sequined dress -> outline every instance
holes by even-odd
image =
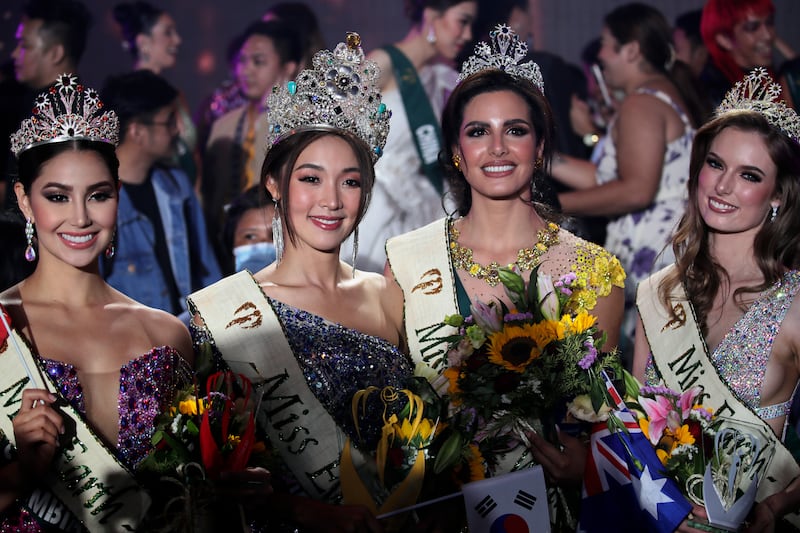
[[[712,353],[710,358],[723,381],[743,403],[755,411],[758,416],[766,420],[787,415],[791,407],[792,398],[782,403],[766,406],[761,406],[760,395],[773,343],[779,332],[784,318],[800,288],[800,271],[793,270],[788,272],[775,284],[761,293],[759,297],[725,335],[720,343]],[[660,381],[651,356],[648,362],[645,374],[647,384],[654,384]]]
[[[132,470],[148,453],[156,416],[164,410],[173,398],[177,389],[191,382],[192,370],[180,354],[171,346],[158,347],[130,361],[120,368],[118,404],[119,418],[119,436],[114,450],[119,460]],[[84,396],[77,369],[69,364],[36,356],[39,364],[56,385],[60,394],[81,414],[85,414]],[[41,526],[23,506],[16,502],[0,515],[0,532],[12,531],[29,532],[52,531]]]

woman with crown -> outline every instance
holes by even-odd
[[[673,390],[684,390],[687,384],[703,386],[705,397],[703,404],[728,417],[759,426],[773,441],[775,453],[760,484],[749,531],[771,531],[787,523],[800,528],[800,466],[784,443],[794,430],[789,424],[789,412],[800,377],[800,299],[794,298],[800,290],[800,169],[800,117],[780,100],[780,89],[763,69],[757,68],[731,90],[716,111],[715,117],[699,129],[692,146],[687,209],[671,241],[676,261],[640,284],[637,299],[640,320],[637,327],[634,375],[652,384],[661,379]],[[703,509],[694,512],[705,518]],[[685,523],[683,530],[695,531]]]
[[[471,301],[500,301],[513,308],[498,277],[499,266],[516,267],[526,278],[534,268],[557,279],[573,271],[584,285],[581,307],[597,316],[600,328],[608,334],[607,349],[615,347],[622,314],[624,272],[616,259],[606,251],[558,227],[554,213],[531,200],[538,183],[545,177],[553,149],[552,113],[543,92],[543,82],[538,65],[532,62],[521,63],[527,48],[508,26],[502,25],[491,33],[492,48],[485,42],[476,46],[476,54],[465,62],[457,84],[446,105],[441,123],[445,140],[440,161],[447,173],[458,210],[454,215],[388,241],[386,276],[396,281],[404,299],[405,333],[418,370],[434,379],[446,369],[446,337],[453,332],[441,323],[446,314],[470,314]],[[521,442],[498,470],[498,474],[518,468],[519,456],[541,463],[554,482],[580,486],[586,450],[581,441],[564,434],[561,450],[537,436],[532,436],[530,452]]]
[[[172,399],[176,388],[191,381],[192,343],[186,327],[173,315],[141,305],[106,284],[98,270],[99,255],[113,256],[119,182],[117,157],[118,123],[115,112],[105,110],[95,90],[79,85],[73,75],[63,74],[49,90],[38,97],[32,114],[11,137],[11,147],[20,165],[14,191],[26,222],[27,260],[37,263],[31,276],[0,294],[2,321],[0,328],[0,428],[7,439],[0,469],[0,528],[4,531],[69,531],[135,528],[149,501],[129,471],[150,452],[155,417]]]
[[[242,271],[189,297],[199,338],[208,338],[230,368],[246,373],[263,392],[259,423],[282,461],[284,473],[274,472],[275,494],[270,500],[273,517],[308,531],[380,531],[382,527],[363,505],[335,505],[343,502],[340,465],[347,440],[357,438],[351,403],[355,393],[369,387],[400,386],[411,373],[411,363],[400,350],[402,304],[391,296],[384,276],[358,271],[339,259],[340,244],[355,232],[366,210],[374,182],[374,163],[383,152],[391,114],[382,101],[376,85],[379,73],[376,63],[365,59],[358,34],[352,33],[332,51],[324,50],[314,56],[313,67],[301,72],[296,80],[275,88],[270,97],[268,147],[260,178],[276,203],[273,231],[278,260],[255,274]],[[381,425],[359,430],[377,441]]]

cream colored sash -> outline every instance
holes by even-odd
[[[446,352],[447,346],[442,339],[454,333],[454,329],[442,323],[446,315],[458,314],[458,307],[453,272],[449,254],[448,219],[439,220],[412,232],[390,239],[386,245],[387,258],[393,274],[404,294],[405,329],[410,353],[415,364],[424,363],[440,374],[447,366]]]
[[[721,379],[709,356],[708,349],[699,329],[693,308],[687,298],[683,286],[679,284],[672,294],[677,315],[686,319],[679,323],[672,319],[659,298],[658,289],[660,282],[675,266],[670,265],[639,284],[637,296],[637,305],[657,370],[669,387],[675,390],[684,391],[695,385],[702,384],[704,391],[708,396],[703,403],[714,409],[716,414],[744,421],[761,427],[770,438],[774,446],[774,454],[758,492],[757,501],[782,490],[793,480],[800,475],[800,468],[791,453],[775,435],[771,428],[749,408],[740,401]],[[797,527],[800,527],[800,514],[795,512],[784,517]]]
[[[61,530],[72,529],[77,518],[89,531],[134,531],[150,505],[150,498],[137,483],[132,474],[98,438],[77,411],[68,405],[58,408],[64,416],[70,441],[61,447],[54,461],[54,467],[38,489],[21,502],[43,522]],[[0,429],[14,444],[13,420],[21,406],[22,391],[30,381],[18,357],[23,357],[31,370],[39,368],[26,341],[17,332],[12,331],[14,343],[7,341],[0,350]],[[44,372],[38,372],[39,383],[57,396],[56,388]],[[17,354],[16,345],[21,353]]]
[[[259,427],[265,429],[281,457],[310,497],[335,503],[341,499],[339,472],[342,431],[311,391],[288,343],[283,328],[269,302],[249,272],[241,271],[189,296],[190,309],[195,309],[203,319],[218,349],[231,369],[248,377],[262,396],[257,421]]]

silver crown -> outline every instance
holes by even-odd
[[[23,121],[19,129],[11,135],[11,149],[17,158],[23,152],[35,146],[50,143],[84,139],[109,143],[115,146],[119,143],[119,125],[117,115],[112,110],[104,111],[104,105],[95,90],[78,83],[76,76],[64,72],[49,89],[36,97],[32,112],[33,116]]]
[[[780,99],[781,91],[781,86],[774,82],[764,67],[756,67],[745,78],[735,84],[715,111],[715,115],[719,116],[732,111],[746,110],[759,113],[774,127],[778,129],[796,143],[800,144],[800,116]]]
[[[519,36],[507,25],[499,24],[489,33],[492,43],[491,47],[487,42],[480,42],[475,46],[474,55],[470,56],[463,64],[458,79],[459,83],[473,74],[488,69],[495,69],[503,71],[513,76],[526,79],[534,84],[544,94],[544,83],[540,68],[535,62],[531,61],[520,63],[526,56],[528,51],[527,43],[520,41]]]
[[[357,33],[349,32],[346,37],[346,42],[339,43],[333,51],[323,50],[313,55],[313,69],[302,70],[295,81],[274,88],[268,100],[268,120],[269,126],[267,150],[296,131],[339,129],[349,131],[363,141],[369,147],[374,162],[382,155],[388,133],[391,113],[382,102],[377,86],[380,70],[374,61],[366,60],[361,45],[361,38]]]

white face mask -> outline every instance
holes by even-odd
[[[237,272],[246,268],[252,273],[256,273],[276,260],[276,250],[274,244],[269,242],[258,242],[258,243],[243,245],[235,247],[233,251],[235,259],[235,268]]]

